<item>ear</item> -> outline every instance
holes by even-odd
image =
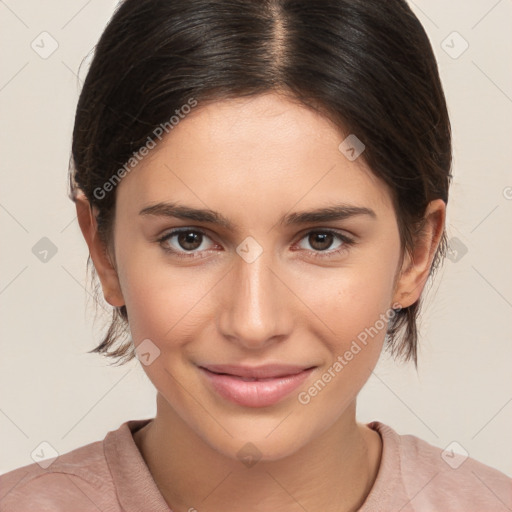
[[[97,212],[96,206],[92,210],[89,202],[81,190],[77,195],[75,201],[78,221],[83,235],[88,246],[90,255],[92,259],[102,287],[105,300],[114,307],[119,307],[125,305],[116,269],[112,263],[109,255],[107,249],[98,236],[96,216]]]
[[[394,301],[400,304],[402,308],[408,307],[416,302],[420,297],[427,280],[436,251],[440,243],[445,223],[446,209],[446,204],[441,198],[430,202],[426,210],[424,217],[424,224],[421,230],[416,237],[413,248],[410,253],[406,252],[395,287]]]

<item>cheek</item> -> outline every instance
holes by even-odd
[[[131,334],[136,348],[140,343],[145,352],[148,345],[150,354],[158,354],[147,364],[142,364],[143,369],[157,390],[163,391],[168,401],[185,414],[188,393],[183,393],[181,383],[187,383],[187,391],[195,396],[202,390],[195,388],[196,383],[189,380],[190,363],[189,358],[193,343],[208,324],[206,319],[212,316],[207,314],[207,309],[213,307],[210,297],[206,294],[205,279],[194,276],[192,268],[186,271],[165,265],[153,265],[150,273],[136,271],[133,266],[125,296]],[[151,340],[150,345],[144,340]]]
[[[198,326],[198,313],[201,309],[199,303],[205,294],[205,280],[192,275],[190,269],[185,271],[165,266],[153,266],[151,273],[132,270],[123,291],[129,317],[131,331],[135,343],[146,338],[154,339],[156,344],[161,344],[165,340],[173,339],[173,344],[180,344],[187,340],[187,333],[192,325]]]
[[[324,331],[323,335],[334,344],[340,344],[340,350],[360,333],[376,324],[382,331],[381,315],[390,312],[391,303],[393,295],[393,281],[397,258],[391,253],[387,255],[381,252],[378,258],[369,258],[356,264],[335,269],[323,269],[323,274],[304,274],[296,281],[299,285],[297,295],[301,296],[310,309],[321,321],[318,325]]]
[[[372,257],[361,258],[356,265],[343,267],[334,271],[330,269],[329,279],[304,280],[300,288],[307,298],[307,304],[321,321],[315,323],[317,329],[313,336],[321,340],[328,352],[324,365],[313,384],[302,392],[299,402],[307,407],[310,413],[326,414],[321,404],[330,403],[328,410],[333,419],[355,398],[370,376],[381,354],[389,320],[394,316],[391,306],[394,272],[398,263],[398,250],[383,246],[381,250],[372,252]]]
[[[116,239],[116,254],[120,254],[118,258],[118,270],[121,287],[128,314],[130,329],[135,345],[147,338],[157,340],[174,325],[179,317],[183,315],[186,304],[186,298],[190,291],[190,286],[186,286],[180,278],[181,274],[165,264],[160,258],[154,247],[148,247],[148,241],[135,241],[121,230]],[[156,253],[159,261],[154,261]]]
[[[335,278],[326,281],[323,290],[309,286],[308,303],[321,321],[316,323],[316,330],[313,334],[327,349],[325,363],[310,386],[302,390],[298,400],[308,412],[310,417],[323,417],[323,425],[329,425],[354,400],[370,376],[381,354],[389,320],[393,315],[390,304],[392,296],[392,279],[389,275],[390,267],[376,264],[367,268],[340,269]],[[305,282],[304,289],[308,289]]]

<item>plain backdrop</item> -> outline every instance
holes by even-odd
[[[107,315],[96,320],[85,273],[88,251],[76,221],[75,208],[67,196],[67,177],[74,112],[81,84],[90,60],[86,57],[96,43],[117,3],[103,0],[44,1],[2,0],[0,4],[0,123],[1,127],[0,224],[2,232],[0,275],[0,435],[0,473],[34,462],[30,455],[45,440],[61,454],[99,439],[128,419],[147,418],[155,415],[155,391],[136,360],[122,367],[111,366],[101,356],[86,353],[98,343]],[[361,393],[358,408],[358,421],[381,420],[402,434],[411,433],[443,449],[455,440],[469,455],[512,476],[512,319],[512,171],[512,66],[512,2],[508,0],[419,0],[410,4],[427,31],[437,57],[451,115],[454,140],[454,177],[448,207],[448,232],[452,251],[427,295],[421,326],[422,331],[418,373],[412,364],[399,365],[384,355]],[[37,257],[40,247],[50,248],[46,262]]]

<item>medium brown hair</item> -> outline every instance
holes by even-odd
[[[361,156],[375,175],[389,186],[396,214],[403,251],[411,251],[429,201],[440,198],[447,204],[452,156],[450,122],[435,58],[425,30],[404,0],[124,0],[118,7],[98,42],[77,106],[73,135],[70,175],[70,197],[75,200],[77,189],[81,190],[91,205],[98,208],[98,232],[106,247],[111,247],[117,188],[98,195],[104,186],[170,117],[193,97],[201,106],[212,101],[283,91],[293,99],[324,114],[346,133],[354,134],[367,146]],[[416,322],[420,306],[420,300],[398,311],[388,326],[387,345],[393,356],[417,362],[418,332]],[[92,352],[104,353],[122,363],[132,359],[136,353],[129,335],[127,309],[123,306],[113,309],[111,324],[102,341]],[[446,234],[444,230],[430,272],[437,267],[446,251]]]

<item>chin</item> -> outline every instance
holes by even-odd
[[[244,463],[246,458],[251,461],[268,462],[277,461],[296,454],[327,429],[331,423],[327,417],[323,423],[316,416],[314,424],[292,411],[283,410],[278,414],[265,418],[245,415],[235,421],[228,421],[226,416],[221,422],[222,426],[214,430],[205,428],[204,422],[199,422],[193,427],[199,437],[216,452],[221,454],[227,458]],[[253,467],[249,463],[247,467]]]

